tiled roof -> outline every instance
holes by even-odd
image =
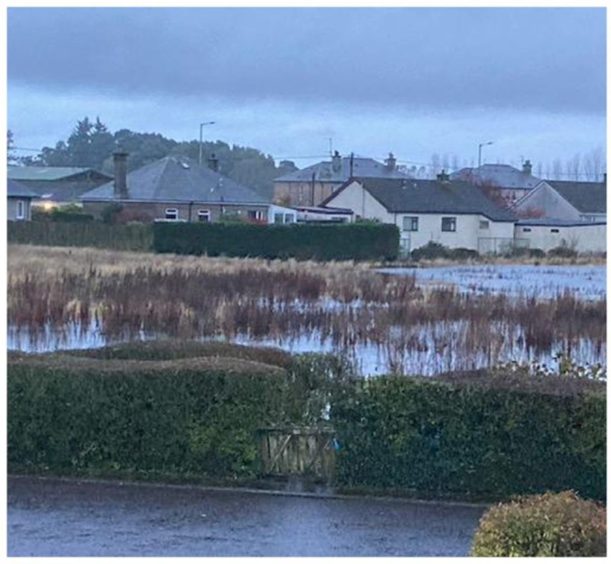
[[[481,214],[495,221],[515,221],[515,216],[507,210],[499,207],[486,197],[479,188],[469,183],[462,181],[441,182],[436,180],[406,179],[402,180],[388,179],[355,179],[376,199],[391,213],[436,213],[459,214]]]
[[[486,182],[491,183],[501,188],[512,189],[532,189],[542,180],[530,174],[528,174],[510,165],[502,164],[485,164],[474,168],[469,167],[461,169],[450,174],[451,179],[458,179],[475,182]]]
[[[384,164],[370,158],[356,157],[353,158],[352,175],[350,167],[350,157],[342,157],[339,165],[334,170],[332,161],[323,161],[297,171],[278,177],[273,181],[292,182],[296,182],[311,181],[313,174],[316,182],[329,182],[342,183],[346,181],[351,177],[400,178],[409,178],[406,174],[396,169],[390,169]]]
[[[50,167],[28,166],[8,166],[8,178],[15,180],[42,181],[52,181],[68,179],[73,176],[89,172],[93,172],[100,176],[104,174],[91,168],[75,167]]]
[[[241,203],[266,204],[270,202],[252,190],[188,158],[168,156],[127,174],[128,200],[155,202]],[[114,200],[114,180],[86,193],[81,196],[82,201]]]
[[[38,198],[38,194],[31,190],[26,186],[18,182],[8,178],[7,183],[7,196],[10,197],[35,198]]]
[[[547,183],[580,212],[585,213],[606,213],[606,183],[598,182],[578,182],[566,181],[546,180]]]

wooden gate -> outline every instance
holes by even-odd
[[[335,456],[334,431],[330,428],[306,427],[279,427],[259,429],[259,450],[263,475],[274,476],[285,476],[294,475],[307,476],[323,480],[328,483],[332,481],[335,467]]]

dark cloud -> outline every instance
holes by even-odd
[[[605,9],[595,9],[119,9],[52,9],[10,8],[8,15],[8,83],[24,84],[39,90],[93,90],[128,96],[218,96],[234,100],[271,98],[298,101],[328,101],[453,109],[475,107],[529,109],[603,114],[605,110]]]

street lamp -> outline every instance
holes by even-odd
[[[481,165],[481,159],[482,147],[484,146],[491,145],[494,143],[491,141],[487,141],[489,142],[481,143],[478,146],[478,169]]]
[[[211,125],[215,124],[214,120],[209,122],[204,122],[200,123],[199,128],[199,153],[198,164],[201,165],[202,163],[202,154],[203,130],[203,126],[207,125]]]

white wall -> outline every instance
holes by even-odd
[[[289,208],[273,204],[269,206],[268,211],[268,217],[267,219],[269,224],[275,223],[275,214],[282,214],[283,218],[283,223],[296,223],[297,219],[297,214],[296,210]]]
[[[31,220],[31,198],[8,197],[7,212],[7,219],[10,221],[27,221]],[[18,202],[22,202],[23,217],[18,217]]]
[[[515,225],[515,238],[528,239],[530,248],[538,248],[547,252],[551,249],[560,246],[564,240],[568,246],[572,247],[574,245],[575,250],[581,253],[596,252],[606,252],[606,224],[584,224],[577,226],[533,226]]]

